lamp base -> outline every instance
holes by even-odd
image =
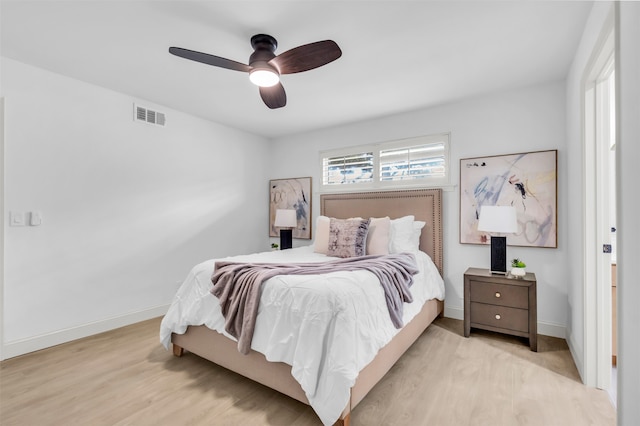
[[[291,249],[292,247],[292,229],[280,229],[280,249],[282,250],[287,249]]]
[[[496,274],[506,275],[507,271],[506,264],[506,237],[497,237],[491,236],[491,273]]]

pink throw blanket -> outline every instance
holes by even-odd
[[[267,263],[239,263],[224,261],[216,262],[212,278],[213,286],[211,293],[219,298],[222,313],[225,318],[225,330],[238,340],[238,350],[244,354],[249,353],[254,331],[260,297],[261,284],[275,275],[316,275],[339,271],[351,271],[365,269],[375,274],[384,290],[386,302],[392,322],[397,329],[402,327],[403,303],[414,301],[409,289],[413,282],[413,276],[419,272],[414,256],[410,252],[380,256],[368,256],[348,258],[322,263],[299,263],[289,264]]]

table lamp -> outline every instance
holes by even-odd
[[[288,249],[292,248],[292,229],[297,226],[297,221],[296,210],[288,209],[277,209],[274,224],[274,226],[280,228],[280,244],[281,250]]]
[[[515,207],[509,206],[481,206],[480,215],[478,225],[478,230],[490,233],[513,233],[517,232],[518,227]],[[506,236],[495,236],[491,235],[491,272],[497,274],[506,274],[507,268],[506,245]]]

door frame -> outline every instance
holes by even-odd
[[[4,359],[3,355],[4,351],[4,329],[3,324],[5,323],[4,312],[4,282],[5,260],[5,252],[4,248],[5,244],[4,229],[6,222],[5,218],[4,199],[4,178],[5,172],[4,159],[5,151],[4,147],[5,125],[5,98],[0,95],[0,218],[2,221],[0,228],[0,360]]]
[[[584,299],[583,321],[584,327],[584,381],[587,385],[607,390],[611,387],[612,325],[610,257],[602,254],[603,244],[610,244],[610,234],[604,231],[609,228],[608,217],[608,205],[604,202],[605,190],[609,186],[608,174],[604,179],[600,178],[608,171],[608,155],[604,159],[603,150],[603,138],[605,129],[598,123],[604,111],[596,106],[601,104],[602,93],[599,86],[602,77],[612,66],[615,50],[615,24],[613,7],[606,20],[590,61],[586,68],[582,84],[584,121],[583,126],[583,229],[584,238],[583,255]]]

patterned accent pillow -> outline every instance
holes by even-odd
[[[370,219],[338,219],[330,218],[329,234],[328,255],[343,258],[364,256],[366,251],[366,244],[370,221]]]

